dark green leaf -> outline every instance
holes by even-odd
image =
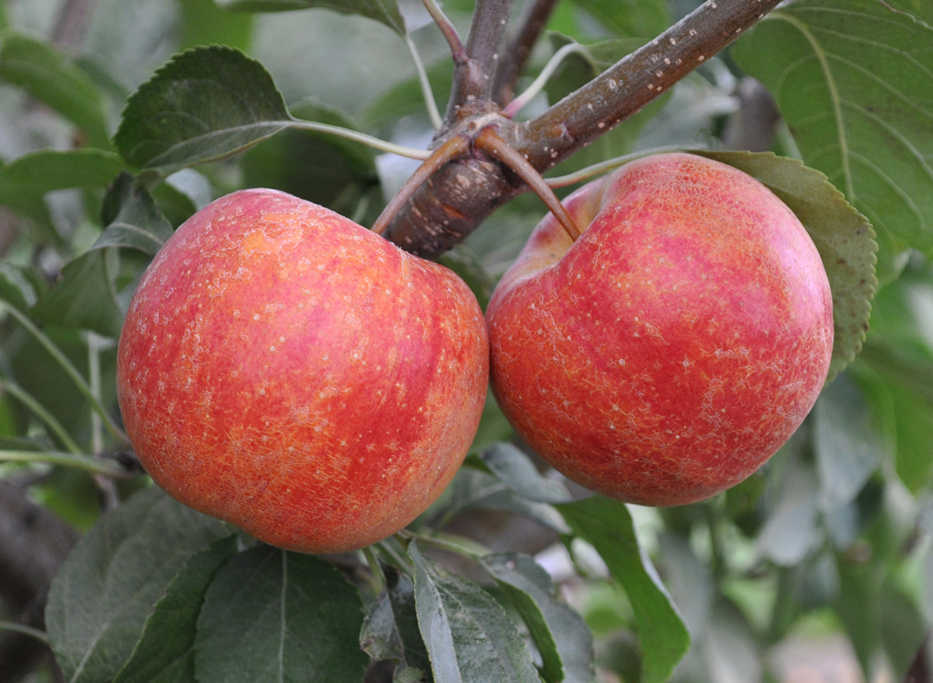
[[[616,0],[609,2],[602,0],[575,0],[576,5],[583,8],[599,21],[606,28],[621,36],[630,37],[653,37],[669,26],[671,20],[667,4],[664,0]]]
[[[182,31],[179,48],[186,49],[197,46],[212,45],[225,45],[245,51],[249,49],[254,21],[252,16],[229,12],[218,7],[213,0],[185,0],[178,3],[181,11]]]
[[[279,189],[346,214],[352,214],[366,188],[377,183],[375,156],[369,148],[333,135],[304,130],[286,130],[271,140],[248,151],[242,159],[243,185]],[[356,125],[338,112],[330,108],[306,102],[293,108],[296,117],[355,130]]]
[[[399,12],[396,0],[216,0],[218,6],[236,10],[263,12],[274,11],[286,11],[313,8],[324,8],[347,14],[358,14],[381,22],[401,35],[405,32],[404,22]]]
[[[149,192],[157,205],[159,211],[163,213],[171,225],[176,227],[192,216],[197,211],[197,207],[192,198],[168,182],[162,182]]]
[[[572,498],[567,488],[561,481],[543,476],[526,454],[510,443],[500,442],[492,446],[482,454],[482,458],[487,467],[502,481],[522,496],[533,501],[549,503],[569,502]]]
[[[92,146],[106,148],[110,146],[101,94],[93,81],[78,67],[47,43],[23,35],[7,34],[0,45],[0,79],[21,87],[33,97],[57,111],[83,130]]]
[[[803,156],[804,161],[823,172],[872,223],[877,231],[890,233],[895,240],[882,240],[882,244],[909,246],[933,255],[933,163],[933,69],[933,29],[875,0],[803,0],[773,11],[737,43],[732,54],[742,67],[765,84],[774,95]],[[881,263],[892,262],[892,254],[881,254]]]
[[[106,228],[91,248],[97,249],[107,247],[127,247],[136,249],[153,256],[173,233],[172,226],[159,210],[144,186],[137,182],[128,173],[122,173],[111,187],[104,199],[103,215]]]
[[[810,235],[822,258],[832,291],[834,311],[834,346],[828,380],[832,379],[854,359],[861,349],[868,329],[872,300],[878,285],[874,270],[877,247],[872,227],[864,217],[852,208],[821,172],[808,168],[798,161],[765,153],[739,152],[701,152],[696,153],[727,163],[753,176],[767,186],[795,213]]]
[[[503,607],[488,593],[476,584],[463,578],[445,573],[422,555],[415,541],[409,547],[409,554],[415,565],[414,580],[415,598],[419,627],[428,651],[435,683],[469,681],[539,681],[538,675],[532,663],[530,651]]]
[[[195,683],[194,652],[197,619],[206,590],[219,566],[236,551],[236,538],[231,536],[216,542],[209,548],[192,556],[170,584],[147,620],[139,644],[126,664],[113,683]]]
[[[290,117],[284,102],[271,77],[260,63],[231,48],[213,46],[197,48],[176,55],[130,97],[115,138],[116,144],[125,160],[138,167],[155,169],[165,173],[179,168],[226,157],[249,147],[288,127]]]
[[[189,558],[217,540],[230,534],[229,528],[220,521],[206,517],[176,502],[157,489],[150,488],[140,492],[101,520],[75,547],[51,585],[45,618],[52,647],[67,679],[73,683],[111,681],[134,650],[150,613]]]
[[[44,322],[93,331],[107,337],[118,337],[122,325],[123,313],[118,302],[114,282],[118,266],[119,254],[102,249],[92,249],[71,261],[64,267],[57,283],[40,300],[33,312],[37,319]]]
[[[496,579],[526,623],[543,660],[542,676],[547,682],[588,683],[594,679],[592,635],[581,617],[558,599],[557,592],[547,572],[529,556],[515,553],[504,553],[484,556],[479,562]]]
[[[309,682],[362,681],[367,659],[357,644],[363,617],[359,594],[332,565],[317,558],[262,545],[239,554],[219,570],[207,591],[198,621],[195,648],[195,669],[199,683],[243,681],[291,680]]]
[[[368,129],[376,129],[389,130],[405,117],[423,117],[427,123],[423,93],[417,77],[412,77],[393,86],[368,106],[361,116],[361,124]],[[441,104],[449,99],[453,69],[450,59],[446,58],[428,66],[427,73],[436,101]]]
[[[644,658],[642,674],[644,683],[659,683],[668,679],[675,666],[687,650],[691,639],[682,620],[647,556],[642,552],[636,537],[631,516],[623,503],[599,496],[556,506],[576,534],[594,546],[608,566],[612,578],[623,586],[635,613]]]
[[[73,188],[92,189],[106,187],[124,168],[117,155],[106,151],[94,149],[79,149],[66,151],[44,150],[23,156],[0,168],[0,204],[17,207],[50,191]]]

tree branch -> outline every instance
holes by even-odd
[[[518,124],[502,117],[497,126],[498,132],[539,172],[548,169],[634,113],[700,64],[724,48],[776,6],[780,0],[708,0],[703,5],[649,43],[621,60],[592,81],[557,103],[535,120]],[[398,214],[386,233],[390,239],[411,252],[428,257],[436,256],[460,242],[497,208],[529,188],[516,176],[492,159],[478,155],[448,164],[431,177]],[[487,0],[479,3],[478,13],[485,7],[504,0]],[[457,113],[448,110],[448,123],[457,119]]]
[[[547,24],[558,0],[534,0],[527,8],[521,20],[520,27],[518,31],[509,43],[499,64],[494,87],[495,99],[501,105],[508,103],[514,96],[515,86],[540,36]]]
[[[594,79],[554,105],[538,118],[528,123],[524,132],[526,136],[519,149],[535,167],[542,171],[554,165],[640,109],[706,60],[730,44],[780,2],[780,0],[707,0],[704,4],[649,43],[628,55]]]
[[[475,113],[474,104],[483,103],[485,111],[491,109],[491,97],[500,54],[501,46],[508,19],[510,0],[477,0],[476,7],[466,48],[467,60],[456,65],[447,115],[447,124],[451,125],[468,115]]]

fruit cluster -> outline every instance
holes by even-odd
[[[811,409],[827,375],[833,342],[832,302],[827,278],[815,246],[794,214],[762,184],[732,167],[685,153],[643,158],[581,188],[563,203],[583,233],[575,242],[550,215],[540,222],[483,313],[468,286],[446,268],[406,253],[376,234],[320,206],[274,190],[243,190],[218,199],[183,223],[147,269],[130,306],[118,350],[118,396],[124,422],[139,459],[155,481],[179,501],[237,525],[270,545],[307,552],[336,552],[360,548],[406,526],[438,497],[460,466],[477,429],[489,384],[514,429],[552,466],[589,488],[629,502],[672,506],[707,498],[749,476],[785,442]]]

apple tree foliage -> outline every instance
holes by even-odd
[[[427,150],[434,132],[425,97],[441,107],[464,86],[441,33],[416,0],[46,0],[0,4],[0,634],[0,679],[99,681],[663,681],[792,680],[800,653],[824,654],[824,667],[851,665],[898,680],[931,669],[933,600],[933,8],[923,0],[795,0],[732,29],[727,17],[707,21],[713,51],[688,53],[666,30],[701,4],[693,0],[529,0],[513,3],[507,38],[536,10],[542,18],[520,75],[507,84],[520,92],[562,47],[567,55],[515,120],[529,123],[532,165],[554,178],[609,160],[674,148],[711,156],[761,179],[797,213],[820,251],[834,292],[836,339],[831,376],[811,415],[783,450],[749,480],[705,503],[654,511],[590,495],[544,468],[521,447],[491,397],[468,460],[448,490],[411,528],[358,553],[334,557],[305,556],[265,546],[166,497],[139,471],[120,426],[114,393],[115,346],[129,298],[144,267],[176,227],[210,199],[243,186],[283,188],[370,226],[418,162],[367,145],[373,138]],[[478,193],[468,229],[432,254],[465,278],[482,303],[545,209],[509,172],[496,164],[498,195]],[[630,55],[623,77],[564,111],[554,104]],[[443,11],[462,34],[497,1],[449,0]],[[587,143],[561,146],[549,115],[580,126]],[[603,106],[620,126],[587,126],[584,105]],[[661,78],[689,55],[694,63],[668,82]],[[394,232],[419,236],[417,221]]]

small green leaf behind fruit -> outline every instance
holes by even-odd
[[[599,496],[555,506],[577,535],[592,544],[605,562],[613,579],[623,587],[635,613],[643,656],[642,671],[642,683],[660,683],[667,681],[674,668],[686,652],[690,643],[690,637],[683,621],[650,561],[640,548],[629,511],[623,503]]]
[[[822,172],[807,167],[799,161],[766,153],[713,151],[695,151],[694,153],[731,165],[754,177],[768,187],[795,213],[810,235],[821,256],[832,290],[834,313],[834,347],[827,381],[831,381],[855,358],[861,349],[868,330],[872,300],[879,284],[875,273],[877,247],[872,227],[868,220],[852,207]]]
[[[566,486],[562,481],[544,476],[525,453],[511,443],[501,442],[492,446],[483,453],[482,460],[492,473],[522,497],[534,502],[549,503],[571,502],[572,497]]]

